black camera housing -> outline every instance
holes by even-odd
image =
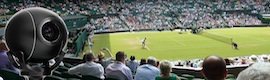
[[[34,8],[30,8],[24,9],[18,12],[11,17],[8,22],[6,26],[5,33],[5,37],[7,45],[9,49],[9,51],[7,54],[10,60],[13,64],[13,65],[21,70],[21,75],[25,75],[30,77],[30,79],[36,78],[36,76],[40,76],[37,78],[41,78],[41,76],[46,75],[51,75],[51,71],[57,67],[59,65],[63,58],[65,54],[62,49],[66,46],[68,37],[68,31],[66,25],[62,19],[59,15],[47,9],[39,7],[32,7]],[[49,65],[49,60],[53,60],[51,59],[55,60],[56,63],[52,65]],[[35,64],[34,66],[32,65]]]
[[[20,11],[13,15],[6,26],[5,37],[8,47],[13,54],[17,57],[21,57],[17,55],[17,54],[22,52],[24,56],[23,56],[25,61],[30,62],[40,63],[51,59],[58,55],[66,44],[68,32],[65,24],[63,20],[55,13],[49,10],[42,8],[29,8]]]

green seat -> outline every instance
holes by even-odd
[[[235,79],[236,77],[232,74],[228,74],[226,78],[227,79]]]
[[[81,80],[103,80],[101,79],[100,78],[88,75],[83,75]]]
[[[64,66],[70,68],[75,66],[69,63],[65,63],[64,61]]]
[[[61,77],[66,78],[76,78],[81,79],[82,77],[78,75],[72,75],[70,74],[66,71],[61,73]]]
[[[23,77],[16,73],[11,70],[0,70],[0,76],[5,80],[25,80],[24,77]]]
[[[82,79],[74,78],[67,78],[67,80],[80,80]]]
[[[184,77],[178,77],[182,80],[190,80],[188,78]]]
[[[181,77],[184,77],[188,79],[189,80],[191,80],[195,77],[192,75],[186,74],[182,74]]]
[[[69,68],[68,68],[64,66],[59,66],[56,70],[56,71],[63,72],[68,71]]]
[[[193,78],[195,79],[191,79],[194,80],[205,80],[201,78]]]
[[[54,75],[50,76],[47,76],[43,79],[46,80],[66,80],[66,79],[56,76],[52,76]]]
[[[61,76],[61,72],[57,71],[53,71],[52,75],[57,76]]]
[[[117,80],[119,79],[109,78],[105,78],[105,80]]]

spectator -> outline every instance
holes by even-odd
[[[254,63],[254,64],[244,70],[240,72],[237,78],[237,80],[270,80],[270,72],[269,74],[270,68],[270,63]]]
[[[255,55],[251,55],[250,58],[251,62],[250,60],[250,63],[254,63],[259,62],[258,57]]]
[[[138,67],[135,75],[135,80],[155,80],[155,76],[159,75],[160,74],[160,70],[156,67],[155,66],[157,65],[157,61],[155,57],[149,57],[147,61],[147,64],[145,64],[141,66]]]
[[[92,76],[102,79],[106,78],[104,76],[104,68],[102,67],[103,66],[94,62],[95,58],[94,54],[89,52],[89,53],[84,54],[84,58],[86,62],[73,67],[68,70],[68,73],[71,74],[76,74],[78,73],[82,75],[88,75]]]
[[[161,72],[161,75],[156,76],[155,80],[180,80],[180,78],[177,78],[179,77],[175,74],[173,74],[171,73],[172,69],[172,64],[168,61],[166,60],[161,62],[159,67]]]
[[[262,55],[262,62],[269,62],[268,57],[267,55]]]
[[[140,66],[146,64],[146,62],[147,64],[146,59],[142,58],[140,61]]]
[[[230,60],[227,58],[224,59],[226,63],[226,65],[231,65]]]
[[[124,52],[120,51],[116,53],[116,62],[115,62],[111,64],[106,67],[105,72],[106,78],[111,78],[119,80],[130,80],[134,79],[132,77],[132,73],[130,69],[125,65],[126,54]]]
[[[226,64],[223,58],[222,58],[218,56],[209,56],[204,59],[202,71],[201,71],[204,76],[209,80],[225,80],[226,77],[228,72],[226,68]]]
[[[114,60],[112,54],[108,48],[103,48],[99,51],[101,52],[98,54],[98,63],[99,63],[105,68],[110,64],[114,62]],[[102,50],[105,50],[109,53],[110,57],[108,58],[106,58],[104,52],[103,54]]]
[[[130,56],[130,61],[127,61],[126,65],[131,69],[132,73],[136,73],[136,70],[139,65],[139,63],[135,61],[135,56]]]
[[[19,73],[19,70],[12,65],[7,55],[8,48],[7,47],[4,41],[0,41],[0,62],[1,60],[0,65],[0,69],[7,69],[12,70],[16,73]]]

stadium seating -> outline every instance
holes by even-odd
[[[67,80],[67,79],[56,76],[52,75],[53,76],[47,76],[43,79],[46,80]]]
[[[87,75],[83,75],[81,80],[102,80],[102,79],[92,76]]]
[[[26,80],[18,74],[13,71],[9,70],[0,70],[0,76],[5,80]]]
[[[192,75],[186,74],[182,74],[181,77],[184,77],[188,79],[189,80],[195,79],[194,78],[194,76]]]

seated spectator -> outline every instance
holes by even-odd
[[[262,62],[269,62],[268,57],[267,55],[262,55]]]
[[[135,56],[131,56],[130,59],[130,61],[127,61],[126,65],[131,69],[132,73],[135,73],[137,68],[139,65],[139,63],[135,61]]]
[[[243,58],[242,60],[241,58],[241,63],[239,64],[247,64],[247,59]]]
[[[99,51],[101,52],[98,54],[98,63],[99,63],[105,68],[110,64],[114,62],[113,56],[109,49],[107,48],[103,48]],[[108,58],[106,58],[104,52],[103,54],[102,50],[105,50],[109,53],[110,57]]]
[[[203,75],[208,79],[206,80],[225,80],[226,77],[228,72],[226,68],[226,64],[223,58],[222,58],[218,56],[209,56],[205,58],[203,64],[203,66],[201,67],[203,67],[201,71]]]
[[[146,64],[146,62],[147,64],[146,59],[142,58],[140,61],[140,66]]]
[[[227,58],[225,58],[226,65],[231,65],[230,60]]]
[[[156,76],[155,80],[180,80],[180,78],[177,78],[179,77],[175,74],[173,74],[171,73],[172,69],[172,64],[168,61],[166,60],[161,62],[159,67],[161,72],[161,75]]]
[[[124,52],[120,51],[116,53],[116,61],[113,63],[108,65],[105,70],[105,74],[106,78],[111,78],[119,80],[130,80],[134,79],[132,77],[132,73],[130,69],[123,63],[125,63],[126,55]]]
[[[254,63],[254,64],[244,70],[240,72],[237,78],[237,80],[270,80],[270,72],[269,74],[270,68],[270,63]]]
[[[253,63],[259,62],[258,57],[255,55],[251,55],[250,58],[251,62],[250,60],[251,65]]]
[[[149,57],[147,61],[147,64],[142,65],[138,67],[135,75],[135,80],[155,80],[155,76],[159,75],[160,74],[160,70],[156,67],[155,66],[157,65],[157,61],[155,57]]]
[[[94,54],[89,52],[89,53],[84,54],[84,59],[86,62],[73,67],[68,70],[68,73],[71,74],[75,74],[88,75],[92,76],[102,79],[106,78],[104,76],[104,67],[103,69],[102,65],[99,64],[94,62],[95,58]]]
[[[12,70],[16,73],[19,73],[19,70],[12,65],[7,55],[8,48],[7,47],[4,41],[0,41],[0,62],[1,60],[0,65],[0,69],[7,69]]]

